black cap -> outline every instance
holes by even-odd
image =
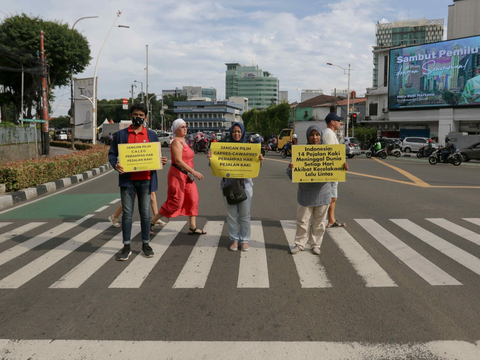
[[[345,119],[342,117],[337,116],[335,113],[332,112],[328,114],[325,119],[325,121],[328,125],[331,121],[340,121]]]

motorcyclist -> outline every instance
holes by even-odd
[[[377,138],[374,146],[375,154],[377,154],[382,148],[381,144],[380,139]]]
[[[453,153],[455,150],[455,148],[451,140],[447,135],[445,138],[445,146],[442,151],[442,162],[446,162],[445,161],[449,155]]]
[[[288,142],[284,145],[285,153],[287,154],[291,153],[291,145],[297,145],[298,143],[297,135],[293,133],[292,140]]]

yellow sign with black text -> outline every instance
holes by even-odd
[[[346,179],[346,170],[344,169],[345,157],[345,145],[342,144],[338,145],[296,145],[292,146],[292,161],[294,164],[294,168],[292,171],[292,182],[297,183],[333,182],[344,182]]]
[[[246,178],[254,178],[259,175],[260,167],[260,161],[259,157],[261,152],[261,144],[239,143],[216,142],[210,144],[210,149],[212,152],[212,156],[210,159],[210,166],[213,175],[218,177],[243,179]]]
[[[119,156],[119,162],[125,172],[134,172],[163,169],[161,162],[161,148],[159,142],[152,142],[148,143],[118,144]]]

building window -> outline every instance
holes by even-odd
[[[370,103],[369,106],[369,115],[372,116],[377,116],[378,114],[378,104],[376,103]]]
[[[387,54],[384,58],[384,73],[383,86],[386,87],[388,86],[388,68],[389,62],[388,64],[389,58],[389,57]]]

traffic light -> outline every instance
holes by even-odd
[[[358,114],[354,113],[352,115],[352,122],[355,124],[357,121],[357,115]]]

